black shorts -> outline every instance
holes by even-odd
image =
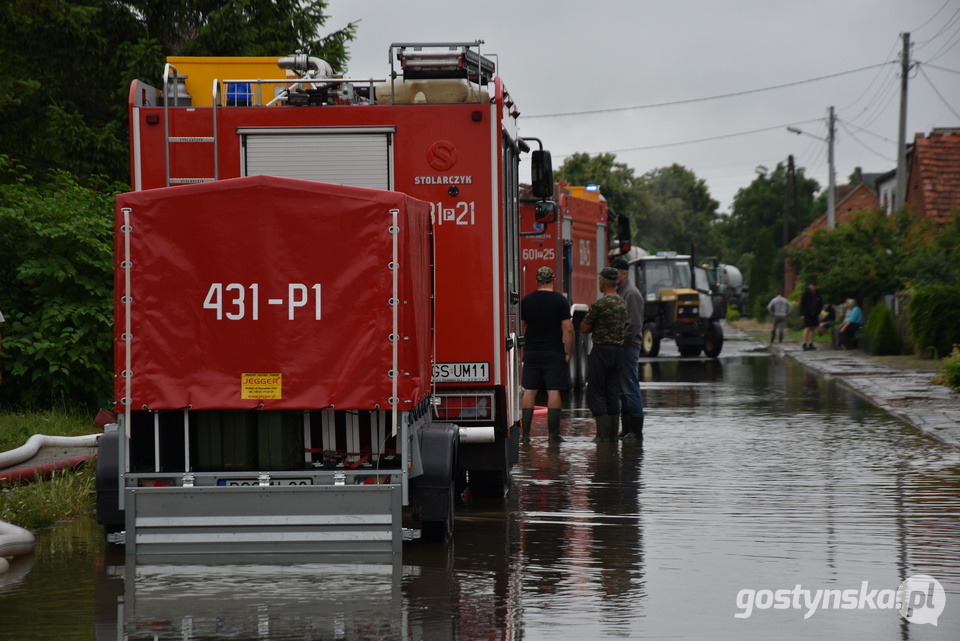
[[[524,351],[521,382],[523,388],[529,390],[567,390],[569,386],[569,372],[564,353],[559,351]]]

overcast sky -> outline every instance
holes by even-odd
[[[678,162],[703,179],[725,213],[738,189],[748,186],[762,165],[771,170],[793,153],[796,164],[826,187],[828,179],[827,148],[826,139],[828,107],[834,106],[837,119],[835,157],[837,184],[843,184],[856,167],[878,174],[895,168],[899,114],[901,33],[911,33],[911,60],[921,63],[909,76],[907,140],[938,127],[960,127],[960,0],[403,0],[329,0],[327,32],[360,19],[356,40],[350,46],[349,76],[387,76],[389,43],[485,40],[482,52],[498,56],[498,71],[520,107],[522,134],[543,139],[558,167],[569,153],[612,153],[638,175]],[[786,126],[798,127],[812,135],[787,133]]]

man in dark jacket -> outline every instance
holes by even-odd
[[[799,310],[801,318],[803,322],[803,350],[806,351],[815,349],[814,343],[816,330],[819,324],[819,315],[823,307],[823,302],[820,294],[818,291],[818,285],[815,281],[809,283],[808,288],[801,296]]]

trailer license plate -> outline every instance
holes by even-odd
[[[436,363],[434,366],[434,380],[437,382],[486,382],[490,380],[489,367],[489,362],[450,362],[448,363]]]
[[[308,478],[275,478],[269,480],[269,485],[274,486],[286,486],[313,485],[312,479]],[[241,486],[254,487],[260,484],[258,479],[245,478],[243,479],[218,479],[218,486]]]

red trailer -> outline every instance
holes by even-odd
[[[614,255],[630,253],[631,247],[631,231],[628,217],[610,210],[598,186],[574,186],[558,182],[555,186],[555,200],[558,206],[557,225],[545,225],[536,221],[536,198],[525,199],[521,207],[521,263],[523,289],[521,296],[538,288],[535,273],[542,266],[549,266],[556,273],[555,288],[566,296],[570,303],[576,337],[574,354],[570,361],[571,384],[575,387],[585,384],[587,357],[591,345],[589,335],[580,335],[579,326],[591,303],[600,296],[597,275]]]
[[[147,368],[117,365],[134,391],[118,393],[122,434],[149,433],[154,460],[142,461],[135,442],[119,439],[119,512],[138,492],[127,485],[134,469],[163,477],[166,413],[185,414],[168,432],[185,434],[194,412],[211,411],[223,434],[234,434],[236,417],[271,409],[281,413],[276,420],[298,422],[281,412],[304,412],[303,438],[315,438],[314,419],[322,422],[322,462],[309,444],[298,459],[312,467],[342,472],[365,456],[365,431],[384,428],[357,412],[401,411],[414,422],[423,414],[444,434],[424,444],[423,460],[445,459],[452,472],[425,473],[424,491],[409,497],[415,513],[447,534],[452,525],[453,485],[503,494],[517,453],[519,406],[519,162],[527,146],[518,131],[518,106],[477,43],[392,44],[387,78],[334,78],[323,61],[301,55],[270,59],[174,58],[166,66],[161,90],[136,80],[130,89],[131,155],[134,193],[120,199],[119,209],[162,209],[145,242],[127,259],[137,267],[141,251],[160,261],[169,246],[181,243],[184,265],[153,276],[168,284],[192,283],[191,310],[202,323],[181,328],[167,313],[164,299],[156,299],[130,332],[133,342],[146,331],[157,354]],[[426,402],[412,392],[382,396],[371,381],[385,369],[367,358],[371,343],[389,337],[402,352],[416,345],[375,320],[390,275],[410,268],[408,259],[382,260],[374,235],[362,226],[350,202],[398,191],[425,203],[432,223],[432,276],[403,273],[429,299],[387,296],[399,308],[432,308],[432,338],[415,349],[429,348],[431,371],[389,368],[390,382],[428,393]],[[343,185],[322,197],[282,198],[268,217],[250,202],[269,203],[272,192],[309,194],[303,182]],[[217,441],[215,435],[198,447],[218,474],[242,443]],[[533,152],[535,188],[542,199],[550,196],[549,152]],[[176,488],[188,487],[199,450],[169,455],[185,476],[174,479]],[[333,288],[377,291],[376,297],[332,302]],[[137,515],[110,516],[105,508],[104,524],[130,531]],[[323,222],[300,220],[316,203],[330,214]],[[330,353],[315,361],[319,344],[336,347],[344,366]],[[315,273],[339,267],[336,286]],[[272,176],[299,180],[294,186],[252,176]],[[408,199],[390,205],[403,211],[420,208]],[[156,510],[175,512],[179,503],[170,500]],[[394,436],[401,427],[390,417],[385,428]],[[229,256],[237,266],[228,268],[217,261]],[[283,332],[268,324],[284,318]],[[291,438],[287,430],[277,428],[278,439]],[[113,482],[103,482],[105,503]],[[246,191],[258,179],[256,197]],[[345,418],[328,418],[344,408]],[[368,473],[374,486],[384,480]]]

